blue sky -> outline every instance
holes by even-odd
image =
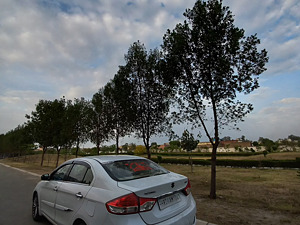
[[[139,40],[146,45],[147,49],[159,47],[162,42],[163,36],[167,29],[173,29],[176,24],[184,20],[183,13],[186,8],[192,8],[195,0],[138,0],[134,1],[96,0],[1,0],[0,5],[0,134],[15,128],[26,121],[25,114],[29,114],[35,109],[35,105],[41,99],[53,100],[64,96],[68,99],[83,97],[90,100],[93,94],[110,80],[118,70],[118,66],[124,64],[124,55],[133,42]],[[256,140],[260,137],[267,137],[275,140],[286,137],[291,134],[300,136],[300,22],[300,0],[223,0],[224,5],[228,5],[235,16],[235,25],[246,30],[246,35],[257,34],[261,41],[260,49],[267,49],[270,60],[267,66],[268,70],[260,76],[260,88],[249,95],[239,97],[242,101],[251,102],[254,106],[254,111],[240,124],[241,132],[226,129],[222,131],[221,137],[230,135],[234,139],[243,135],[252,140]],[[188,125],[184,125],[176,128],[179,136]],[[168,138],[158,137],[150,141],[166,142]],[[124,138],[123,142],[132,141]]]

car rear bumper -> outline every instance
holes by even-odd
[[[185,210],[177,215],[169,219],[163,221],[159,223],[145,223],[145,222],[139,214],[123,215],[115,215],[111,214],[103,221],[103,219],[99,218],[99,220],[94,220],[97,221],[101,221],[104,222],[100,224],[121,225],[119,224],[126,225],[131,225],[135,224],[142,225],[196,225],[197,222],[196,217],[196,205],[194,199],[192,198],[190,207],[189,207]]]
[[[196,225],[197,220],[196,219],[196,204],[193,198],[192,198],[190,207],[185,210],[179,214],[169,219],[159,223],[155,224],[156,225]]]

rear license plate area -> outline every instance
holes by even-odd
[[[181,201],[180,195],[179,193],[176,193],[166,196],[163,197],[158,199],[158,203],[160,210],[162,210],[171,206]]]

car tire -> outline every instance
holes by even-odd
[[[39,215],[39,204],[38,195],[35,193],[33,197],[32,204],[32,216],[33,220],[38,221],[40,221],[42,217],[42,216]]]
[[[80,221],[74,224],[75,225],[86,225],[86,223],[82,221]]]

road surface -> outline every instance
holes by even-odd
[[[22,171],[7,167],[1,164],[0,165],[0,225],[39,225],[50,225],[50,223],[45,220],[40,223],[34,222],[31,216],[31,204],[32,192],[35,186],[40,179],[39,177]]]

